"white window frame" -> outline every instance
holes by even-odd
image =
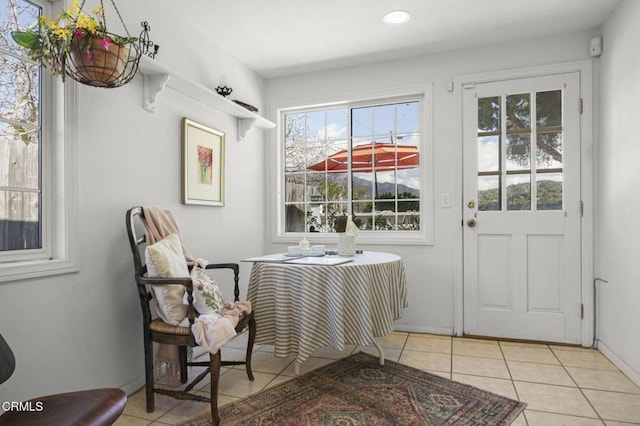
[[[76,149],[77,121],[77,98],[76,83],[69,79],[63,84],[60,78],[51,76],[48,70],[43,69],[41,81],[42,125],[41,153],[42,205],[41,225],[42,233],[42,249],[34,250],[0,252],[0,282],[12,281],[78,271],[77,216],[77,153]],[[63,9],[63,1],[28,0],[42,7],[44,16],[53,16]]]
[[[434,204],[433,195],[433,84],[427,84],[385,89],[362,93],[350,94],[347,99],[335,96],[319,99],[311,99],[285,102],[272,108],[277,119],[277,131],[275,137],[276,157],[270,160],[277,166],[272,168],[276,176],[272,176],[272,186],[275,190],[271,199],[276,201],[272,206],[271,234],[273,243],[296,243],[304,237],[312,243],[336,244],[336,233],[285,232],[284,227],[285,219],[284,209],[284,143],[283,138],[284,114],[301,109],[329,109],[343,107],[351,108],[361,104],[370,104],[401,101],[411,97],[421,102],[420,131],[420,152],[424,154],[420,160],[420,231],[391,231],[387,230],[361,232],[358,236],[358,244],[407,245],[433,245]]]

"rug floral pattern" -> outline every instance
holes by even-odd
[[[379,358],[363,353],[357,353],[277,386],[222,407],[220,413],[221,425],[296,425],[375,426],[410,425],[509,425],[524,409],[525,403],[516,401],[387,360],[384,366],[379,366]],[[198,425],[207,424],[211,417],[198,419],[184,425]]]

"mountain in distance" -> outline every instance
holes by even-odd
[[[354,191],[362,191],[366,193],[366,198],[369,199],[372,197],[372,192],[373,186],[370,180],[360,178],[353,176],[353,187]],[[394,183],[384,182],[382,183],[378,183],[378,195],[387,194],[395,194],[395,187]],[[417,198],[420,196],[420,190],[403,184],[398,184],[397,187],[398,194],[408,193]]]

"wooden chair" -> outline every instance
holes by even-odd
[[[5,413],[0,416],[0,426],[32,426],[111,425],[118,419],[125,407],[127,399],[126,393],[120,389],[114,388],[103,388],[65,393],[45,396],[21,402],[12,408],[10,401],[5,401],[3,405]],[[9,379],[15,370],[15,358],[13,352],[4,338],[0,334],[0,385]]]
[[[144,252],[147,239],[144,224],[144,210],[138,206],[128,210],[126,214],[126,226],[133,256],[135,276],[142,311],[145,363],[146,391],[146,404],[147,412],[154,412],[154,392],[167,395],[179,399],[183,399],[210,402],[213,425],[219,423],[217,396],[221,366],[230,365],[245,365],[249,380],[254,379],[251,367],[251,359],[256,331],[256,323],[253,313],[242,316],[235,329],[238,334],[248,326],[249,335],[245,361],[222,361],[220,350],[214,354],[210,354],[208,362],[187,362],[187,348],[197,346],[190,328],[170,325],[159,318],[152,318],[150,304],[153,297],[147,286],[152,285],[182,284],[189,296],[187,316],[192,325],[196,315],[191,296],[193,289],[191,278],[151,278],[147,276]],[[182,383],[188,383],[187,366],[206,366],[207,369],[181,390],[173,390],[155,387],[153,353],[153,342],[179,346],[180,372]],[[229,269],[233,271],[234,281],[234,300],[239,302],[239,266],[236,262],[222,264],[208,264],[206,269]],[[210,372],[210,399],[190,392],[189,391]]]

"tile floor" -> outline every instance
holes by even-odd
[[[640,425],[640,389],[598,351],[584,348],[555,345],[498,341],[413,333],[396,332],[379,341],[384,349],[385,358],[508,397],[527,402],[527,408],[513,425],[557,425],[578,426],[605,425],[609,426]],[[218,404],[222,405],[294,378],[293,358],[274,358],[271,346],[258,346],[254,348],[253,362],[254,382],[249,381],[242,367],[227,368],[221,375]],[[142,390],[130,396],[125,411],[115,426],[173,425],[207,411],[209,404],[190,401],[179,401],[156,393],[156,409],[154,413],[146,413],[144,394]],[[350,347],[340,353],[328,347],[317,351],[300,367],[303,373],[360,350],[377,355],[374,347]],[[225,358],[242,357],[247,335],[241,335],[228,344],[223,351]],[[209,383],[202,383],[202,393],[206,392]]]

